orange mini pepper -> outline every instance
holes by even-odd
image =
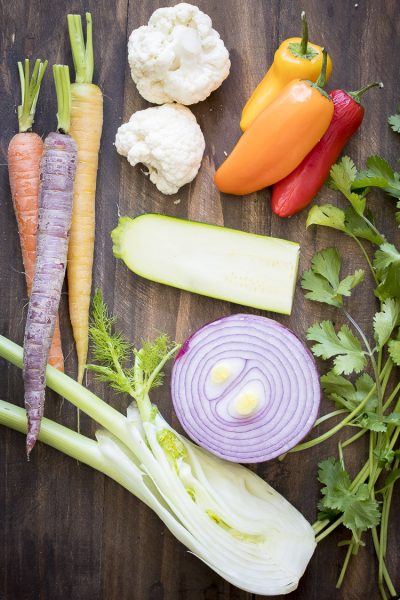
[[[303,31],[302,38],[296,37],[290,38],[282,42],[275,54],[273,63],[268,71],[251,95],[243,110],[240,125],[244,132],[254,120],[280,93],[286,84],[295,79],[304,79],[316,82],[321,71],[322,65],[322,47],[308,42],[308,27],[306,17],[303,10],[301,17],[303,24]],[[332,67],[331,58],[327,56],[326,81],[330,78]]]
[[[326,132],[332,119],[334,108],[332,100],[322,87],[325,83],[326,63],[327,54],[324,49],[323,67],[317,83],[297,79],[289,83],[280,94],[257,118],[254,122],[243,134],[232,152],[215,173],[214,180],[217,187],[221,192],[237,195],[249,194],[271,185],[282,179],[295,169],[318,142]]]

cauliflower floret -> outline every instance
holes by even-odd
[[[120,126],[116,135],[115,145],[117,150],[121,155],[126,156],[132,167],[141,162],[147,167],[150,179],[162,193],[170,195],[176,193],[180,187],[193,180],[198,173],[205,147],[204,137],[194,115],[187,107],[176,104],[165,104],[161,106],[153,107],[134,113],[128,122]]]
[[[182,104],[189,105],[203,100],[219,87],[229,74],[230,66],[229,54],[217,31],[213,29],[210,17],[191,4],[181,3],[173,7],[161,8],[155,11],[151,17],[147,26],[142,26],[132,32],[128,45],[128,56],[132,77],[140,94],[148,101],[158,104],[175,101]]]

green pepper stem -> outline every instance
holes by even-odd
[[[94,67],[92,28],[92,20],[91,13],[86,13],[86,45],[85,43],[82,25],[82,20],[80,15],[72,14],[68,14],[67,18],[68,22],[68,27],[71,47],[74,66],[76,74],[75,82],[80,83],[92,83]]]
[[[30,60],[25,58],[24,65],[18,61],[18,67],[21,89],[21,103],[18,107],[18,114],[19,132],[26,132],[31,131],[33,125],[36,107],[41,83],[48,63],[47,59],[43,64],[38,58],[35,62],[31,77],[30,76]]]
[[[321,72],[318,79],[316,83],[316,86],[322,89],[323,89],[326,83],[327,58],[328,53],[326,49],[324,48],[323,47],[322,52],[323,55]]]
[[[307,54],[308,48],[308,42],[309,38],[308,29],[308,25],[305,11],[302,11],[301,15],[302,27],[302,37],[301,42],[300,51],[303,56]]]
[[[58,120],[57,131],[64,133],[68,133],[70,125],[71,97],[71,90],[69,72],[69,67],[65,65],[53,65],[53,72],[56,90],[57,100],[57,122]]]
[[[374,87],[383,87],[383,86],[382,82],[372,82],[359,90],[350,92],[347,92],[348,95],[359,104],[361,103],[361,96],[368,90]]]

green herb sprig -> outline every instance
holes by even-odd
[[[333,306],[340,310],[348,323],[336,330],[332,321],[326,320],[312,325],[307,331],[307,339],[313,343],[311,350],[316,357],[332,361],[332,368],[320,378],[326,396],[335,403],[335,410],[318,420],[317,424],[341,416],[341,420],[321,435],[298,445],[292,452],[308,449],[351,427],[357,431],[338,443],[338,458],[330,457],[320,463],[318,477],[322,485],[318,519],[314,525],[317,542],[321,541],[342,524],[351,531],[351,537],[345,543],[347,550],[337,586],[341,586],[351,559],[363,544],[364,533],[370,530],[378,561],[378,586],[383,599],[398,597],[385,562],[391,502],[395,484],[400,479],[398,439],[400,434],[400,383],[392,383],[391,377],[400,363],[400,252],[377,228],[372,214],[367,205],[369,191],[373,187],[379,188],[397,200],[400,209],[400,176],[382,157],[375,156],[368,158],[365,171],[359,172],[351,158],[345,157],[331,168],[329,186],[341,192],[348,202],[347,207],[341,208],[328,204],[312,207],[307,218],[307,226],[318,225],[337,229],[353,239],[361,251],[375,283],[374,296],[380,306],[373,318],[373,341],[369,339],[346,307],[346,300],[364,279],[364,270],[359,269],[345,277],[341,277],[341,258],[336,248],[326,248],[313,256],[310,269],[304,272],[301,283],[307,299]],[[365,435],[369,436],[368,456],[360,472],[352,480],[346,469],[346,449]],[[365,240],[377,246],[372,261],[365,246]]]

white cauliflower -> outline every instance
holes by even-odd
[[[160,191],[166,194],[174,194],[184,185],[193,180],[199,170],[205,147],[205,142],[203,134],[192,112],[187,107],[176,104],[165,104],[161,106],[153,107],[134,113],[128,122],[120,126],[116,135],[115,145],[117,150],[121,155],[126,156],[132,166],[142,162],[147,168],[150,179]]]
[[[140,94],[150,102],[158,104],[175,101],[182,104],[189,105],[203,100],[219,87],[229,74],[230,66],[229,54],[217,31],[213,29],[210,17],[191,4],[181,3],[175,6],[157,9],[151,17],[147,26],[142,26],[132,32],[128,45],[128,56],[132,77]]]

